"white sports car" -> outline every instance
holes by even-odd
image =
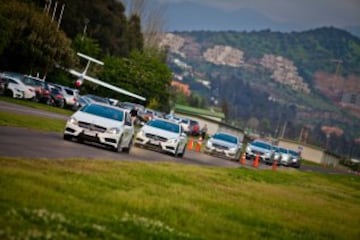
[[[81,108],[69,118],[66,124],[63,136],[65,140],[71,140],[73,137],[78,139],[79,142],[88,141],[93,142],[112,147],[114,151],[120,152],[122,151],[128,153],[132,145],[132,141],[134,134],[134,128],[132,124],[130,114],[127,110],[101,103],[91,103]]]
[[[240,140],[237,136],[227,133],[220,132],[216,132],[212,137],[207,140],[205,147],[205,153],[234,160],[238,160],[240,157],[241,152],[242,144]]]
[[[157,150],[164,152],[167,152],[179,157],[183,157],[186,149],[187,137],[183,129],[180,124],[169,120],[161,119],[153,119],[145,124],[140,130],[136,136],[135,141],[135,145],[138,146],[148,147]]]

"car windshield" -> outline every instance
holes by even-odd
[[[270,150],[272,149],[272,146],[270,144],[262,142],[254,142],[252,143],[251,144],[251,145],[262,148]]]
[[[288,151],[288,150],[284,148],[280,148],[280,152],[282,153],[286,153],[287,155]]]
[[[214,139],[218,139],[224,141],[232,143],[237,144],[237,138],[231,135],[220,133],[216,133],[213,137]]]
[[[289,150],[289,153],[294,156],[298,156],[299,154],[299,153],[293,150]]]
[[[74,95],[74,91],[71,91],[73,90],[67,89],[65,87],[65,92],[69,95]]]
[[[152,120],[147,123],[147,125],[164,130],[176,133],[179,133],[180,129],[179,125],[171,122],[159,120]]]
[[[123,117],[124,113],[120,109],[116,109],[114,108],[96,104],[89,104],[80,109],[80,111],[88,113],[102,117],[110,119],[119,121],[123,121]]]

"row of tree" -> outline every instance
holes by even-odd
[[[81,0],[77,1],[65,0],[54,1],[46,0],[20,0],[12,1],[0,0],[0,63],[0,71],[14,71],[29,74],[34,74],[38,73],[46,75],[50,81],[59,82],[63,84],[72,85],[75,80],[63,70],[56,67],[84,69],[84,64],[76,57],[76,52],[81,52],[96,58],[104,59],[105,67],[91,67],[89,75],[97,77],[107,82],[146,97],[153,108],[166,108],[169,101],[168,89],[170,85],[171,73],[166,64],[166,53],[153,45],[145,45],[145,36],[142,30],[141,13],[135,11],[126,15],[125,7],[123,3],[113,0]],[[104,96],[117,98],[121,100],[133,100],[98,86],[86,82],[80,89],[83,93],[90,92]],[[62,13],[60,7],[64,7]]]

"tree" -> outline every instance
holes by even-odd
[[[9,27],[5,29],[5,36],[9,38],[3,42],[5,47],[1,53],[0,60],[0,65],[6,69],[11,70],[25,72],[44,72],[45,74],[57,64],[65,67],[73,65],[76,60],[75,55],[71,47],[70,41],[63,32],[57,30],[57,25],[51,22],[50,18],[31,5],[15,1],[1,2],[0,15],[6,19]]]
[[[93,57],[95,58],[100,56],[99,55],[101,51],[101,49],[97,40],[78,34],[73,41],[72,46],[77,52],[80,52]]]
[[[140,0],[122,0],[123,4],[126,6],[127,10],[129,16],[138,16],[142,21],[142,32],[144,36],[144,48],[158,48],[159,39],[164,31],[165,19],[165,15],[166,9],[164,4],[154,4],[150,1]]]
[[[103,71],[100,78],[105,81],[147,98],[153,104],[157,102],[162,104],[165,108],[169,101],[169,93],[171,74],[169,68],[156,57],[149,55],[145,52],[135,51],[131,53],[129,58],[122,58],[109,56],[105,58],[105,63]],[[117,96],[117,98],[126,99],[124,96]]]

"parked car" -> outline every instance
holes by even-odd
[[[106,98],[91,94],[87,94],[82,96],[83,97],[88,98],[91,100],[89,101],[95,102],[102,103],[106,104],[111,105],[110,101]]]
[[[179,123],[181,122],[182,118],[173,114],[169,114],[165,116],[165,120],[166,119]]]
[[[260,160],[265,163],[271,164],[273,160],[274,154],[274,152],[272,144],[268,142],[259,140],[255,140],[247,145],[246,152],[246,158],[251,158],[251,159],[256,157],[256,155],[259,155]]]
[[[189,135],[190,133],[190,119],[186,118],[181,118],[180,123],[183,128],[185,133]]]
[[[34,99],[32,100],[36,101],[40,101],[39,100],[42,96],[43,95],[45,90],[46,84],[44,80],[40,78],[27,75],[23,75],[23,77],[22,81],[23,81],[25,85],[31,86],[35,88],[35,92],[36,94]]]
[[[35,89],[34,87],[25,85],[23,81],[22,80],[21,76],[18,77],[6,75],[7,74],[1,74],[0,78],[3,83],[4,90],[3,90],[5,95],[15,98],[33,99],[35,96]]]
[[[147,122],[147,120],[144,114],[145,108],[143,105],[135,103],[127,102],[121,102],[116,105],[122,108],[127,109],[130,111],[134,109],[136,109],[136,115],[135,124],[140,124],[142,125]]]
[[[60,93],[64,96],[64,102],[66,107],[73,109],[77,109],[77,103],[79,96],[79,92],[77,89],[73,89],[68,87],[56,84],[54,84],[55,87],[59,89]]]
[[[183,157],[186,149],[187,137],[180,124],[166,119],[155,118],[146,123],[140,130],[136,136],[134,145],[154,149],[159,151],[173,154],[174,156]]]
[[[132,145],[132,141],[134,134],[134,127],[132,124],[130,115],[128,111],[117,107],[102,103],[91,103],[81,108],[70,117],[66,124],[63,137],[66,141],[76,137],[80,142],[87,141],[98,143],[105,146],[109,146],[115,151],[129,153]]]
[[[58,88],[51,84],[47,83],[45,83],[40,95],[38,96],[39,100],[39,102],[45,103],[48,105],[54,106],[62,108],[65,106],[65,99],[64,97]]]
[[[237,160],[240,158],[241,152],[242,144],[238,136],[232,134],[220,132],[217,132],[206,141],[204,152],[211,155],[214,155],[227,158],[233,160]]]
[[[293,167],[298,168],[301,166],[301,158],[299,152],[289,149],[287,149],[289,157],[282,159],[281,160],[281,164],[285,166],[289,166]]]

